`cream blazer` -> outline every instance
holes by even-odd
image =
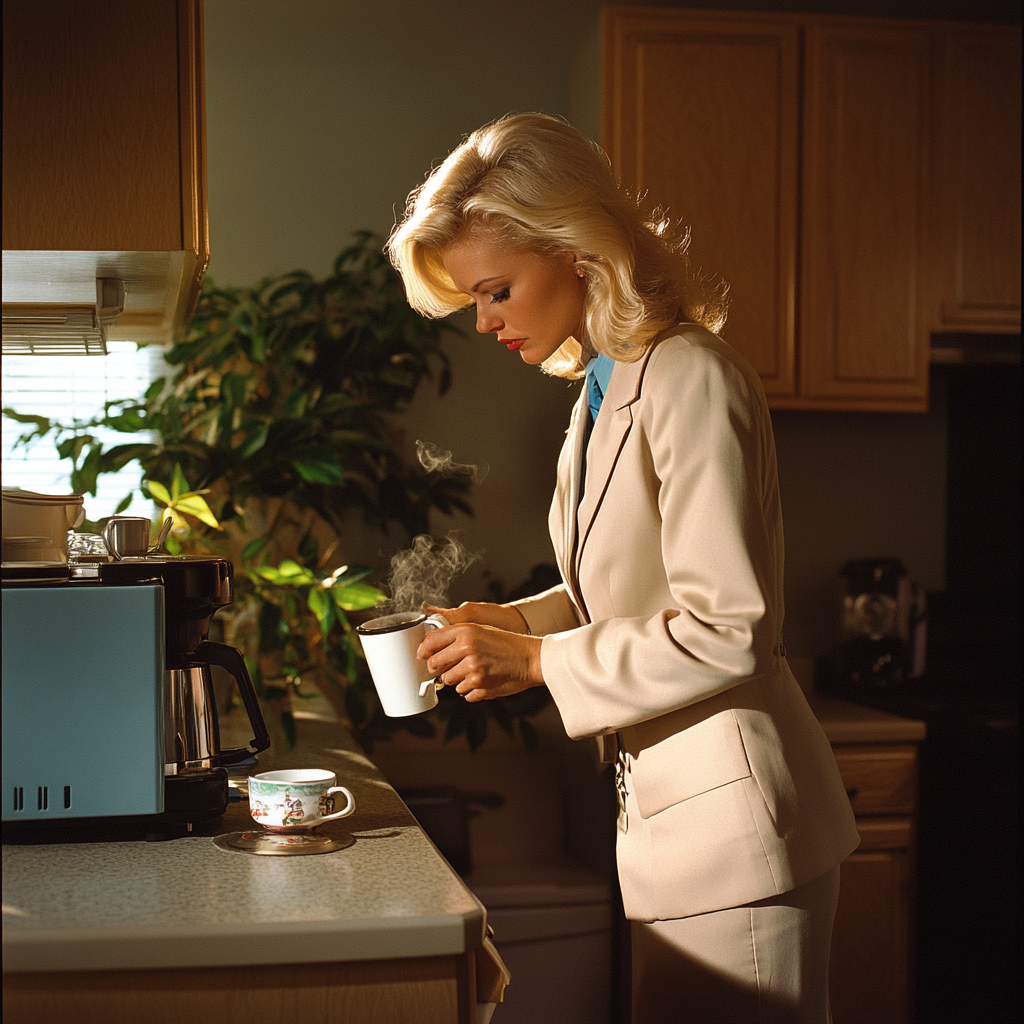
[[[668,332],[636,363],[616,363],[588,445],[585,391],[575,407],[561,456],[549,523],[563,585],[516,603],[534,634],[543,636],[541,658],[544,676],[570,737],[604,736],[606,749],[616,761],[629,815],[620,810],[617,857],[626,916],[638,920],[670,919],[723,909],[786,892],[831,870],[859,844],[852,812],[828,742],[783,657],[783,536],[774,442],[768,410],[758,376],[728,344],[702,328],[687,323]],[[578,501],[583,451],[586,455],[585,489]]]

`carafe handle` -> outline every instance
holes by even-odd
[[[217,766],[225,766],[239,763],[268,748],[271,741],[252,681],[240,652],[232,646],[212,641],[203,641],[189,659],[217,665],[226,670],[235,680],[242,698],[254,735],[248,747],[222,750],[216,758]]]

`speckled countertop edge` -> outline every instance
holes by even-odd
[[[5,971],[51,971],[223,966],[248,964],[318,962],[458,954],[480,945],[486,923],[483,906],[437,852],[388,783],[337,724],[302,721],[295,751],[261,756],[259,771],[290,767],[329,767],[356,795],[357,812],[322,829],[327,833],[352,833],[357,843],[334,853],[303,857],[262,857],[224,852],[213,846],[212,836],[253,827],[245,802],[231,804],[225,817],[183,838],[157,843],[131,842],[23,845],[4,844],[3,958]]]

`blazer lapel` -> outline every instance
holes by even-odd
[[[586,452],[587,464],[584,496],[574,520],[578,520],[579,539],[573,556],[572,577],[578,592],[578,571],[584,549],[596,516],[599,512],[617,463],[633,423],[632,406],[640,396],[643,376],[654,345],[652,345],[641,359],[633,363],[616,362],[602,405],[601,411],[594,425]]]

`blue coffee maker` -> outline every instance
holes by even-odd
[[[2,812],[5,830],[67,827],[77,823],[131,823],[174,830],[223,814],[228,803],[228,768],[252,762],[271,743],[249,673],[238,649],[207,639],[213,614],[233,601],[232,565],[226,559],[159,556],[114,559],[97,565],[11,563],[3,565]],[[254,736],[245,747],[222,750],[212,669],[215,664],[226,670],[238,686]]]

